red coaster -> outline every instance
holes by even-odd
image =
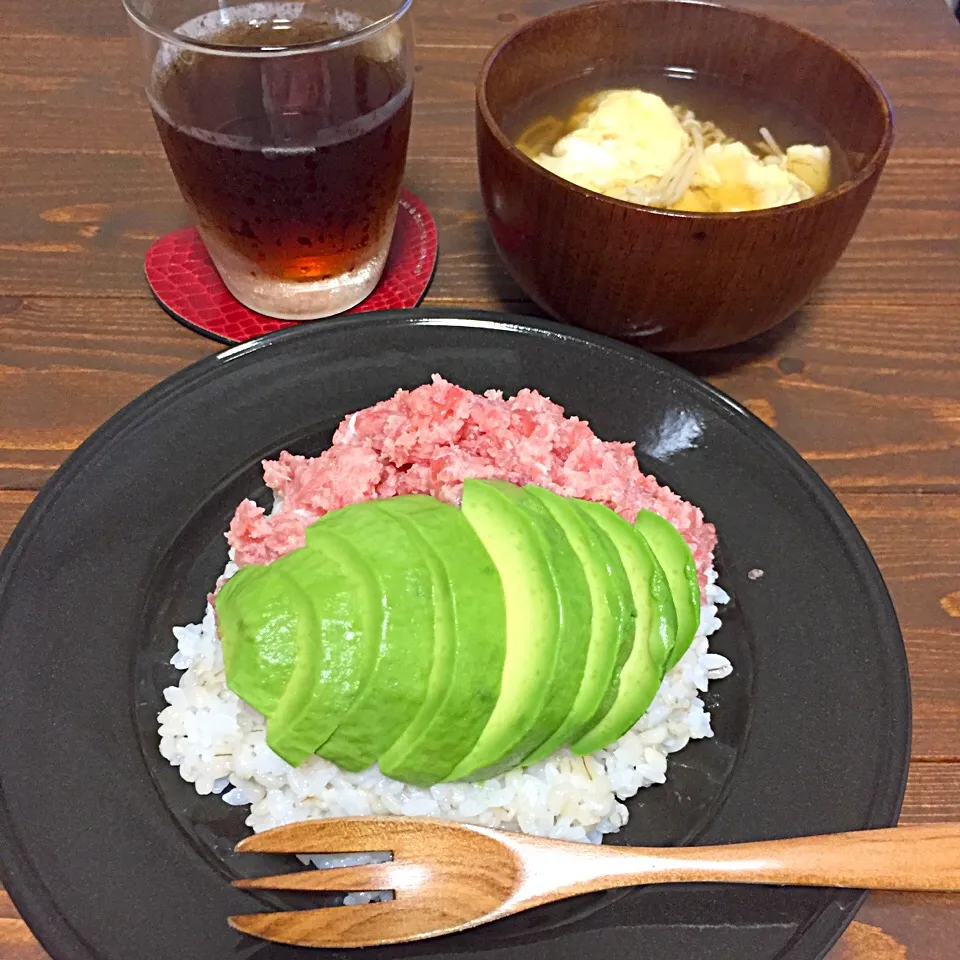
[[[188,228],[171,232],[152,245],[144,258],[146,277],[160,305],[175,319],[194,330],[223,343],[240,343],[264,334],[296,325],[300,321],[287,321],[266,316],[249,309],[234,298],[222,282],[196,229]],[[422,300],[431,281],[437,260],[437,236],[436,225],[429,211],[420,199],[406,190],[402,190],[394,235],[383,275],[377,286],[368,298],[344,313],[348,314],[414,307]]]

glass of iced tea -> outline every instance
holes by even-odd
[[[181,192],[194,213],[201,236],[225,284],[239,301],[263,314],[290,320],[314,319],[342,312],[367,297],[381,276],[391,242],[407,151],[413,84],[411,0],[344,0],[346,7],[321,0],[240,3],[229,0],[124,0],[142,56],[146,91],[160,137]]]

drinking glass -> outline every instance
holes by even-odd
[[[223,281],[237,299],[259,313],[288,320],[314,319],[345,311],[368,296],[381,276],[390,246],[407,151],[413,86],[412,0],[345,0],[347,7],[323,0],[243,2],[204,0],[124,0],[141,57],[146,94],[160,137],[181,192],[195,215],[198,230]]]

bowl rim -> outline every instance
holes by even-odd
[[[773,218],[795,209],[806,209],[827,203],[856,189],[879,173],[888,158],[894,138],[894,116],[890,101],[878,80],[849,52],[814,33],[784,20],[754,11],[706,0],[594,0],[550,12],[522,24],[497,43],[485,57],[476,81],[476,105],[486,127],[506,151],[530,169],[586,198],[597,200],[620,209],[638,210],[663,216],[701,221],[729,220],[735,218]],[[575,16],[585,11],[616,6],[667,5],[716,9],[776,25],[820,46],[851,65],[874,96],[882,112],[884,129],[880,143],[859,172],[821,194],[800,201],[757,210],[713,212],[681,211],[655,207],[615,198],[581,186],[542,167],[517,148],[494,118],[487,101],[487,85],[490,72],[498,56],[519,37],[546,21]]]

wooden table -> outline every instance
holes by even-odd
[[[833,274],[802,313],[756,343],[687,361],[689,366],[744,403],[785,436],[829,482],[862,529],[892,590],[907,641],[914,695],[913,759],[902,822],[960,819],[960,29],[942,0],[739,0],[740,4],[786,18],[854,51],[882,82],[897,109],[898,142],[862,228]],[[6,0],[0,27],[0,545],[37,491],[70,452],[112,413],[158,380],[218,348],[170,320],[154,302],[142,278],[143,255],[151,240],[189,222],[139,92],[119,0]],[[488,238],[477,190],[473,142],[473,81],[487,48],[517,24],[562,5],[565,0],[419,0],[417,94],[408,183],[431,206],[439,225],[441,259],[427,304],[533,311],[505,273]],[[949,960],[960,952],[960,897],[873,895],[830,956],[832,960]],[[0,888],[0,960],[32,960],[46,956]]]

